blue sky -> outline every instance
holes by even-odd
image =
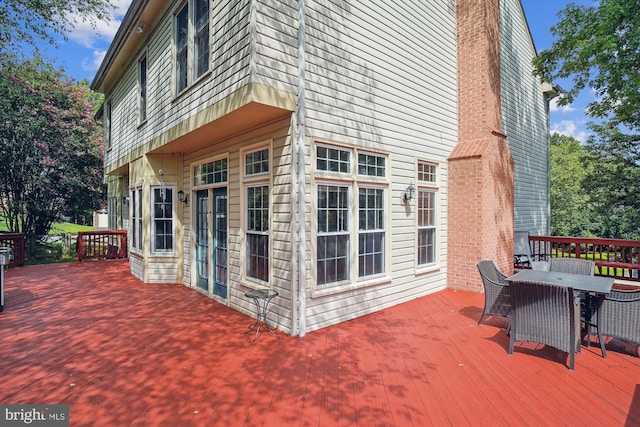
[[[92,80],[129,5],[132,0],[116,0],[112,2],[116,7],[113,14],[114,18],[111,23],[100,23],[95,31],[88,25],[79,25],[72,34],[68,34],[68,41],[61,41],[58,48],[48,48],[43,51],[57,66],[62,66],[68,75],[80,80],[85,79]],[[571,2],[584,5],[591,5],[597,2],[593,0],[521,0],[527,18],[536,48],[540,51],[550,47],[553,40],[549,32],[550,27],[558,21],[557,13]],[[588,131],[585,125],[588,120],[585,114],[586,104],[594,97],[588,89],[571,105],[560,108],[552,102],[551,108],[550,123],[551,131],[574,137],[582,141],[586,139]],[[570,81],[559,81],[555,83],[566,89],[572,86]]]

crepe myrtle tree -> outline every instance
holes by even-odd
[[[47,234],[55,220],[64,215],[79,211],[91,211],[104,206],[101,127],[94,118],[96,107],[100,102],[99,97],[89,89],[86,82],[77,83],[38,58],[17,63],[14,57],[9,56],[0,60],[0,210],[10,232],[22,232],[30,239],[37,239]]]

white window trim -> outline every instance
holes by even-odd
[[[352,146],[331,143],[324,141],[317,141],[313,146],[312,162],[314,183],[313,187],[312,208],[311,223],[312,253],[311,272],[313,280],[311,280],[311,298],[320,297],[391,282],[391,259],[390,255],[391,247],[391,222],[390,172],[390,153],[359,149]],[[317,194],[319,185],[328,185],[349,186],[349,207],[350,267],[350,280],[320,285],[317,284],[317,242],[318,234],[317,211]],[[383,273],[362,277],[358,276],[358,241],[359,233],[358,208],[359,188],[366,188],[384,189],[385,229],[384,256],[385,268]],[[350,151],[351,164],[349,173],[317,170],[316,147],[318,146],[341,150]],[[385,167],[385,176],[381,177],[358,174],[358,157],[359,153],[378,156],[386,158]]]
[[[137,63],[138,67],[138,74],[137,78],[138,86],[138,126],[142,125],[148,121],[149,114],[149,66],[148,53],[145,51],[139,58]],[[142,104],[143,97],[142,96],[142,84],[141,67],[142,61],[145,61],[145,81],[144,94],[145,92],[144,101],[144,118],[142,118],[143,109]]]
[[[245,147],[240,150],[240,165],[242,181],[241,184],[242,196],[240,197],[241,207],[241,233],[244,244],[240,245],[240,257],[241,261],[240,278],[244,285],[250,288],[256,289],[271,288],[273,285],[273,263],[271,260],[273,252],[273,239],[272,235],[273,225],[273,187],[272,183],[273,165],[273,140],[267,140]],[[246,243],[247,239],[248,214],[247,187],[269,186],[269,208],[268,231],[269,241],[268,245],[269,255],[268,277],[270,280],[266,282],[247,275],[247,268],[248,264]],[[269,171],[250,175],[246,175],[245,156],[249,153],[263,150],[268,148],[269,164]]]
[[[148,226],[150,227],[150,251],[153,256],[162,257],[173,257],[176,255],[177,223],[177,190],[175,184],[154,184],[149,186],[150,191],[149,204],[149,222]],[[171,215],[172,225],[172,248],[169,250],[162,250],[160,251],[155,249],[155,219],[154,214],[155,190],[160,188],[171,189],[173,194],[171,206],[172,211]]]
[[[414,269],[416,274],[422,274],[436,271],[441,269],[441,237],[442,233],[440,225],[441,199],[441,184],[442,165],[440,162],[423,159],[417,159],[415,164],[416,196],[414,199],[416,214],[414,220],[415,233],[414,248]],[[435,210],[434,217],[435,240],[434,261],[426,264],[418,264],[418,247],[419,237],[418,233],[419,227],[418,223],[417,200],[417,196],[420,189],[432,191],[435,193],[434,199],[434,206]],[[425,163],[436,166],[436,182],[418,181],[418,164]]]
[[[130,201],[129,205],[130,213],[130,228],[131,242],[129,246],[132,253],[142,255],[144,247],[137,247],[137,236],[142,236],[141,241],[143,245],[144,239],[143,233],[144,227],[144,221],[140,222],[144,209],[143,207],[142,186],[132,187],[130,191]],[[136,205],[140,207],[138,215],[135,214]]]
[[[209,58],[207,70],[199,76],[196,76],[197,68],[196,59],[195,36],[195,4],[194,0],[185,0],[178,5],[174,10],[172,16],[171,59],[172,63],[171,84],[173,97],[177,98],[199,82],[211,74],[212,52],[211,48],[213,33],[213,28],[211,24],[212,9],[210,0],[208,1],[209,15],[209,39],[208,43],[209,49]],[[188,7],[187,20],[188,33],[187,34],[187,81],[184,88],[178,91],[177,84],[178,79],[176,58],[177,52],[177,16],[186,5]]]

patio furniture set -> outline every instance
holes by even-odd
[[[576,258],[552,258],[543,265],[537,264],[530,258],[526,261],[522,256],[520,263],[515,266],[526,267],[508,277],[501,273],[492,261],[480,261],[477,266],[484,285],[485,305],[478,324],[487,316],[501,316],[509,319],[507,333],[510,338],[508,354],[513,354],[515,342],[535,342],[551,346],[569,354],[569,369],[574,370],[574,354],[580,351],[581,337],[586,337],[586,344],[590,345],[592,333],[597,336],[603,357],[606,357],[605,336],[621,339],[640,344],[640,288],[630,289],[613,289],[614,278],[594,276],[595,265],[593,261]]]

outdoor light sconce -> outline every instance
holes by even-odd
[[[413,184],[409,184],[404,194],[402,199],[405,204],[409,203],[414,197],[415,188]]]
[[[188,197],[183,190],[179,190],[178,193],[178,195],[179,201],[186,205],[188,204]]]
[[[123,196],[122,199],[122,204],[126,206],[129,204],[129,198],[127,196]]]
[[[142,35],[144,33],[145,25],[144,23],[140,23],[137,27],[136,30],[137,34]]]

